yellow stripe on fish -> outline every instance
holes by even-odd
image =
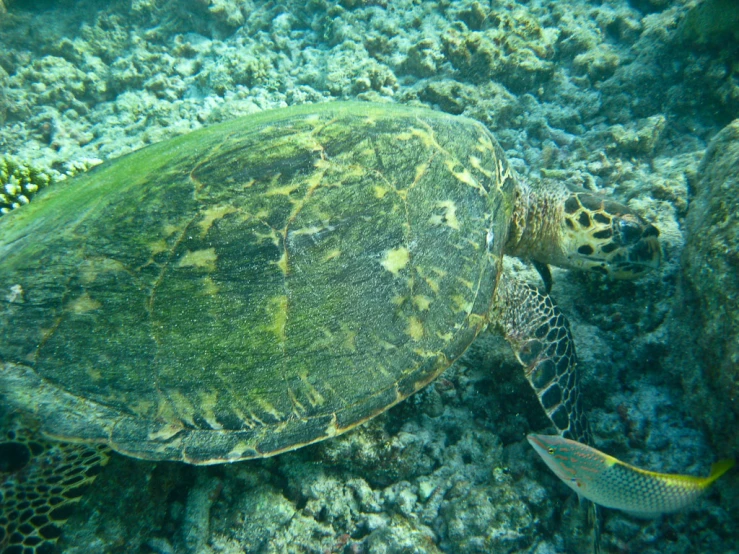
[[[682,509],[696,500],[709,486],[734,465],[734,460],[724,460],[714,464],[708,477],[696,477],[684,475],[658,473],[637,468],[584,444],[558,436],[531,434],[527,439],[551,470],[580,496],[605,507],[623,510],[641,517],[652,517]]]

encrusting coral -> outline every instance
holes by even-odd
[[[10,156],[0,156],[0,213],[5,214],[23,205],[28,204],[33,196],[40,190],[53,182],[53,177],[45,171],[34,166],[25,164]]]

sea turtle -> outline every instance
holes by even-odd
[[[0,318],[0,390],[6,402],[38,424],[46,438],[105,446],[137,458],[211,464],[270,456],[335,436],[373,417],[424,387],[459,358],[486,328],[503,334],[512,346],[547,415],[563,436],[584,441],[588,433],[579,398],[575,350],[566,319],[547,294],[502,272],[503,254],[625,278],[637,277],[660,262],[659,231],[625,206],[583,190],[532,190],[517,179],[493,135],[479,122],[430,110],[396,105],[361,103],[327,103],[271,111],[210,127],[142,150],[39,193],[38,199],[0,219],[0,284],[4,301]],[[104,458],[103,447],[89,448],[81,457],[71,448],[54,454],[68,473],[49,488],[49,468],[6,481],[3,492],[16,517],[4,516],[5,541],[30,545],[57,532],[55,524],[69,513],[63,509]],[[21,449],[23,462],[54,448],[12,429],[3,448]]]

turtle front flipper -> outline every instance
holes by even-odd
[[[592,439],[582,406],[579,389],[579,372],[577,366],[577,355],[567,319],[548,294],[543,293],[533,285],[518,280],[507,274],[497,287],[495,307],[497,311],[491,323],[501,331],[511,346],[539,400],[547,415],[563,437],[592,445]],[[587,518],[592,534],[590,538],[591,551],[596,554],[600,552],[600,515],[596,504],[589,502],[585,510],[575,515],[573,525],[581,525]],[[583,545],[577,545],[576,550],[583,551]]]
[[[0,552],[34,554],[53,552],[55,543],[62,531],[61,527],[71,514],[75,505],[109,459],[110,448],[102,445],[67,443],[45,440],[34,430],[13,421],[3,427],[4,432],[0,438]]]
[[[524,366],[526,376],[546,413],[562,436],[590,444],[590,434],[579,395],[579,376],[575,348],[566,318],[549,296],[541,292],[533,285],[519,281],[507,275],[501,281],[497,290],[496,306],[498,310],[497,323],[520,363]]]

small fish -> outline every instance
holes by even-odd
[[[655,473],[632,466],[584,444],[558,436],[530,434],[526,438],[554,473],[581,496],[601,506],[622,510],[640,517],[653,517],[680,510],[693,502],[715,481],[734,465],[734,460],[724,460],[714,464],[708,477],[696,477],[684,475]]]

